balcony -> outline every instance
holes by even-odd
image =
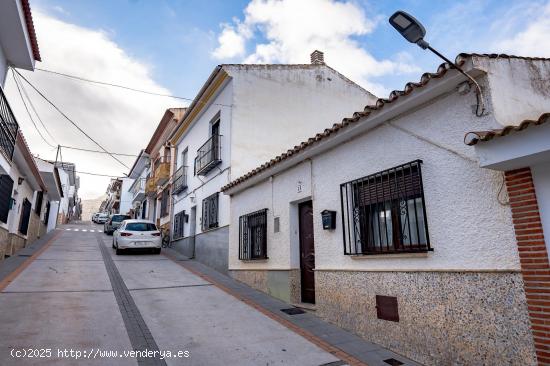
[[[132,194],[133,200],[131,201],[136,202],[141,202],[145,197],[145,186],[146,180],[143,178],[137,178],[132,185],[129,190]]]
[[[148,196],[152,196],[156,195],[157,191],[157,187],[154,180],[154,177],[148,177],[146,180],[145,190],[145,194]]]
[[[221,135],[213,135],[197,150],[197,156],[195,159],[195,175],[205,175],[221,162]]]
[[[187,166],[181,166],[181,167],[177,169],[174,175],[173,191],[172,189],[173,194],[177,194],[183,191],[184,190],[188,187],[187,182]]]
[[[155,184],[157,187],[161,186],[167,182],[169,180],[170,176],[170,162],[168,161],[162,161],[155,167],[154,176],[154,180]]]
[[[12,160],[17,135],[19,127],[14,115],[8,103],[3,91],[0,86],[0,149],[11,162],[11,158]]]

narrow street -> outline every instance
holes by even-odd
[[[164,255],[134,254],[116,256],[111,246],[112,237],[103,234],[101,226],[87,223],[66,225],[57,230],[42,252],[0,292],[0,357],[3,365],[17,365],[42,363],[67,365],[76,363],[75,359],[57,352],[81,352],[78,364],[109,365],[136,365],[137,357],[125,357],[123,351],[141,349],[169,351],[174,355],[188,351],[188,357],[165,358],[167,365],[277,365],[321,365],[340,360],[292,331],[192,273]],[[12,350],[51,349],[51,357],[18,358],[11,355]],[[118,351],[117,360],[97,356],[99,351]],[[151,358],[140,360],[139,364],[165,364]]]

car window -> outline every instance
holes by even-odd
[[[140,223],[127,223],[125,229],[125,230],[132,231],[156,231],[157,229],[155,224],[139,222]]]
[[[126,215],[113,215],[112,220],[114,222],[120,222],[127,219],[130,219],[130,217]]]

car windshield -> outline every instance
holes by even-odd
[[[130,217],[126,215],[115,215],[112,217],[112,221],[115,222],[122,222],[123,220],[130,219]]]
[[[125,229],[125,230],[132,231],[156,231],[157,229],[155,224],[149,223],[140,222],[138,223],[127,223]]]

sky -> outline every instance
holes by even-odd
[[[216,65],[223,63],[308,63],[310,53],[317,48],[325,53],[325,62],[380,97],[386,97],[391,90],[400,89],[409,81],[417,81],[424,72],[434,71],[441,61],[432,54],[406,42],[386,21],[395,10],[406,10],[423,23],[427,31],[426,39],[432,46],[451,58],[462,52],[497,53],[550,57],[550,1],[436,1],[304,0],[66,0],[30,0],[42,61],[36,64],[40,68],[149,91],[193,99]],[[146,145],[166,108],[188,106],[188,100],[156,96],[82,82],[36,70],[21,71],[24,76],[86,132],[109,151],[137,155]],[[57,144],[93,149],[97,147],[26,85],[26,90],[40,118],[34,117],[34,126],[21,101],[14,81],[10,74],[6,87],[10,102],[33,153],[45,159],[55,159]],[[84,172],[120,176],[128,173],[135,157],[119,157],[123,164],[104,154],[62,149],[62,160],[76,163],[81,179],[80,197],[85,199],[97,198],[105,192],[110,178],[84,174]]]

